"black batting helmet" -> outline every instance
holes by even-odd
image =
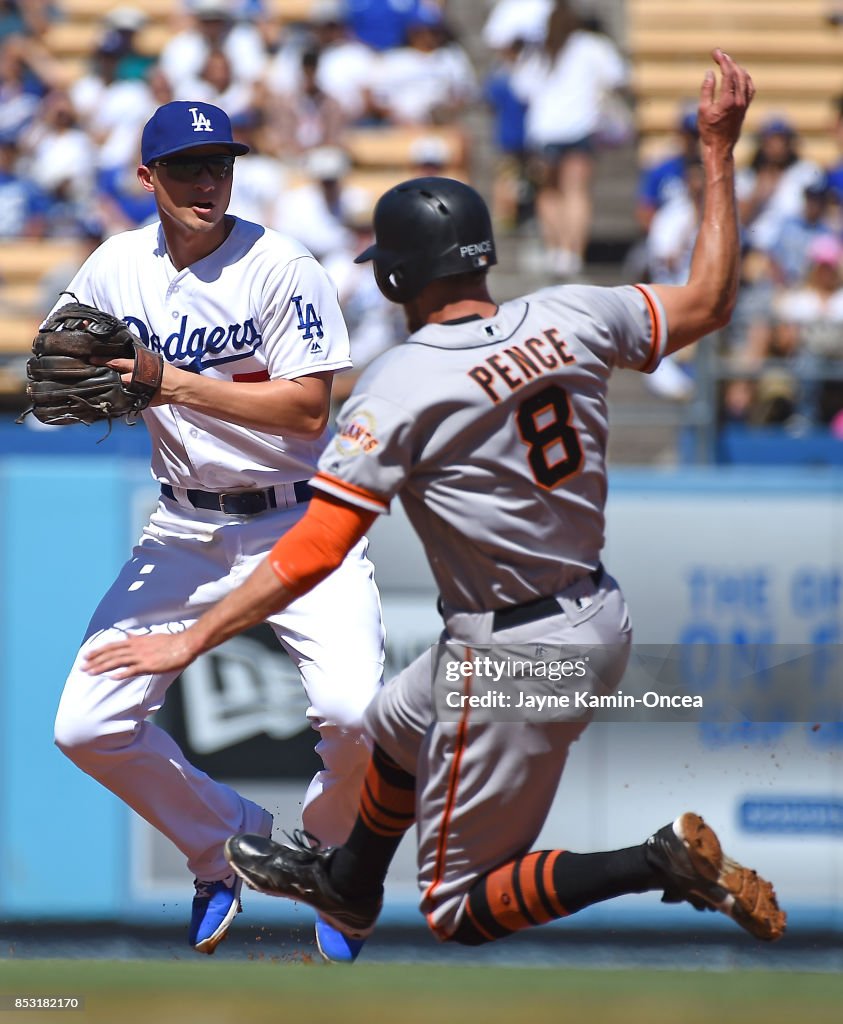
[[[375,242],[355,259],[356,263],[372,260],[378,285],[385,296],[393,302],[404,303],[414,299],[431,280],[488,268],[497,262],[489,211],[482,197],[470,186],[450,178],[431,176],[401,182],[381,196],[374,210]]]

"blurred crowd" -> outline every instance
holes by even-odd
[[[479,91],[471,61],[448,27],[441,7],[429,0],[313,0],[304,23],[288,23],[269,17],[262,0],[187,0],[160,52],[153,56],[136,48],[148,20],[142,9],[104,7],[104,26],[85,71],[71,80],[44,43],[44,31],[64,15],[60,4],[40,6],[36,19],[27,0],[0,0],[7,17],[0,19],[0,140],[3,150],[4,196],[15,194],[15,203],[3,203],[2,236],[79,236],[94,230],[106,235],[144,223],[154,208],[135,178],[140,129],[156,107],[171,100],[196,99],[221,105],[253,152],[239,164],[232,211],[286,231],[300,204],[284,202],[291,170],[315,183],[342,170],[343,135],[350,126],[442,124],[452,122]],[[308,221],[320,220],[308,242],[321,257],[336,244],[335,210],[311,209]]]
[[[843,438],[843,96],[837,106],[836,134],[841,158],[829,167],[802,157],[798,127],[782,116],[769,116],[759,127],[750,161],[738,171],[737,188],[742,236],[742,283],[735,316],[721,343],[721,422],[756,426],[785,425],[795,433],[820,426]],[[688,276],[691,254],[701,215],[702,175],[694,110],[686,108],[677,114],[675,151],[641,170],[636,215],[646,241],[638,251],[637,274],[662,283],[682,283]],[[669,398],[686,399],[694,395],[693,367],[666,360],[651,382],[653,389]]]
[[[579,280],[591,233],[595,163],[600,150],[634,140],[629,63],[587,4],[570,0],[486,0],[481,34],[467,47],[456,3],[445,0],[317,0],[299,5],[300,20],[278,19],[272,0],[182,0],[158,48],[149,49],[150,18],[141,7],[103,5],[104,16],[86,67],[71,74],[47,44],[51,28],[72,23],[74,6],[58,0],[0,0],[0,238],[78,238],[80,259],[107,235],[144,224],[156,211],[136,179],[140,129],[157,106],[174,99],[202,99],[227,109],[237,135],[252,151],[237,162],[231,212],[300,238],[328,268],[340,292],[359,366],[401,338],[402,327],[365,272],[350,259],[368,242],[374,193],[360,185],[348,139],[355,129],[415,128],[403,175],[449,173],[470,178],[475,151],[465,115],[482,109],[489,119],[495,155],[490,196],[498,232],[526,230],[541,240],[541,280]],[[837,124],[840,164],[823,167],[801,156],[798,126],[778,116],[764,121],[738,183],[744,243],[743,280],[738,309],[721,353],[728,377],[719,400],[723,421],[752,424],[822,424],[843,436],[843,99]],[[635,215],[642,238],[627,262],[626,279],[681,283],[686,277],[700,215],[702,180],[694,108],[677,104],[674,148],[641,169]],[[693,364],[667,360],[649,382],[654,393],[685,401],[695,393]],[[68,268],[46,274],[34,313],[48,309]],[[0,310],[11,308],[0,279]],[[460,141],[446,145],[441,128]]]
[[[313,0],[299,6],[299,20],[277,18],[270,0],[184,0],[159,48],[140,45],[150,21],[142,8],[103,6],[103,23],[85,68],[70,75],[49,45],[50,30],[72,22],[73,4],[0,0],[0,238],[78,238],[84,252],[110,234],[141,225],[156,214],[153,201],[136,180],[140,129],[156,107],[171,100],[200,99],[227,110],[237,138],[252,149],[237,165],[230,212],[300,238],[329,269],[342,296],[358,366],[400,338],[402,328],[364,270],[354,267],[351,257],[366,244],[375,194],[359,185],[348,144],[352,130],[415,129],[401,176],[448,173],[469,177],[472,146],[463,115],[470,108],[486,110],[495,123],[494,213],[501,232],[534,219],[544,246],[546,273],[560,280],[581,273],[591,222],[591,186],[597,146],[612,133],[629,131],[629,117],[606,116],[606,100],[626,88],[627,68],[616,46],[595,22],[582,18],[567,0],[502,0],[488,4],[483,32],[471,58],[461,40],[447,0]],[[46,276],[38,312],[51,306],[62,267]],[[439,129],[451,132],[447,145]]]

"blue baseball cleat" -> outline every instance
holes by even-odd
[[[354,963],[365,944],[366,939],[356,939],[349,937],[322,918],[317,916],[315,927],[316,942],[320,953],[326,961],[334,963]]]
[[[217,946],[226,936],[229,928],[236,915],[241,909],[240,896],[242,880],[232,874],[228,879],[212,881],[195,880],[194,884],[196,892],[193,900],[188,942],[198,952],[212,955]]]

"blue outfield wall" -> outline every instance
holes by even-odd
[[[1,464],[2,514],[2,682],[0,686],[2,773],[0,784],[0,903],[4,916],[66,914],[91,917],[112,915],[123,899],[126,814],[114,798],[69,764],[52,743],[52,725],[63,682],[92,611],[126,554],[126,464],[113,458],[6,457]]]
[[[52,744],[52,725],[62,684],[92,610],[129,553],[141,508],[156,493],[143,454],[144,431],[119,433],[115,444],[96,447],[91,431],[68,432],[80,446],[73,454],[31,454],[33,437],[21,440],[0,430],[3,453],[0,457],[0,566],[0,865],[0,920],[136,918],[160,920],[161,906],[133,895],[126,870],[134,828],[130,811],[66,760]],[[630,557],[623,586],[634,593],[645,586],[626,536],[638,535],[641,547],[659,551],[665,532],[674,530],[690,550],[696,540],[683,523],[664,520],[665,510],[684,497],[705,511],[708,504],[726,495],[741,505],[763,497],[767,526],[774,528],[781,508],[798,496],[837,539],[828,549],[829,566],[842,563],[843,471],[728,468],[671,472],[625,469],[611,475],[610,524],[613,503],[638,520],[615,535],[610,525],[608,551],[613,569]],[[818,923],[843,930],[840,891],[806,897],[800,919],[808,926]],[[830,784],[810,790],[809,796],[843,798],[839,748],[829,752],[838,765]],[[630,924],[666,926],[657,902],[630,911]],[[411,898],[390,907],[386,920],[417,920]],[[771,564],[780,560],[775,544],[800,546],[789,527],[777,543],[773,529]],[[597,848],[604,835],[589,833],[580,848]],[[402,532],[393,524],[383,524],[400,548]],[[385,576],[402,577],[400,572],[384,558]],[[582,919],[601,920],[606,911],[596,908]],[[273,915],[283,914],[282,901],[268,901]],[[43,449],[59,443],[45,433]],[[407,565],[418,565],[415,554],[407,550]],[[839,853],[841,834],[828,839]],[[427,601],[428,581],[417,587]],[[384,580],[388,605],[392,581]],[[377,564],[378,545],[373,538],[373,556]],[[658,570],[670,574],[669,563]]]

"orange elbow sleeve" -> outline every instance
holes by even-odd
[[[328,496],[317,495],[312,498],[308,510],[302,519],[278,540],[269,553],[269,565],[294,598],[306,593],[325,578],[339,566],[347,553],[364,535],[376,518],[376,514]]]

